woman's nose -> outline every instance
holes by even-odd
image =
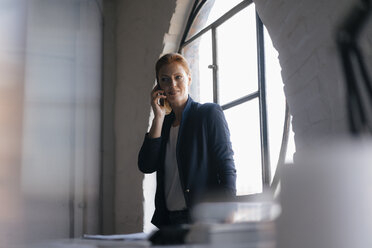
[[[171,81],[171,85],[174,86],[178,83],[177,82],[175,78],[172,78]]]

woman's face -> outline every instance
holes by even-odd
[[[181,64],[177,63],[170,63],[172,64],[165,65],[161,67],[158,74],[158,78],[160,86],[163,89],[168,101],[172,107],[179,106],[183,105],[187,101],[188,97],[188,88],[191,83],[191,76],[186,72]]]

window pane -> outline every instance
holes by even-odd
[[[230,1],[222,0],[215,0],[214,3],[213,7],[208,17],[208,18],[207,22],[205,26],[208,26],[219,18],[224,14],[243,1],[241,0],[228,0]]]
[[[241,0],[208,0],[203,6],[193,24],[192,27],[189,32],[188,37],[189,38],[218,19],[219,18],[224,14],[243,1]]]
[[[293,163],[293,157],[295,153],[295,146],[294,137],[294,133],[292,129],[292,118],[291,116],[289,132],[288,143],[286,156],[285,161],[285,163]]]
[[[261,159],[260,140],[259,107],[258,99],[254,99],[250,101],[227,110],[224,112],[228,123],[231,135],[231,140],[234,152],[234,158],[237,171],[237,195],[244,195],[262,192],[262,178]]]
[[[211,33],[209,30],[208,32],[185,47],[182,52],[188,61],[189,62],[192,75],[192,82],[190,88],[190,94],[193,99],[202,103],[209,102],[213,102],[213,70],[207,67],[212,64],[212,48]]]
[[[281,147],[285,117],[285,98],[283,88],[283,84],[281,76],[281,69],[278,58],[278,53],[274,47],[273,48],[272,42],[266,28],[264,28],[264,37],[265,59],[265,65],[267,104],[268,132],[270,154],[271,170],[271,176],[274,176],[278,161]]]
[[[285,117],[285,97],[283,87],[283,82],[281,76],[281,68],[278,57],[278,53],[274,47],[266,28],[264,28],[265,54],[266,85],[267,101],[267,105],[269,136],[269,145],[272,177],[274,176],[279,158],[283,133]],[[287,152],[285,158],[285,162],[293,163],[294,143],[294,136],[291,127],[289,128]]]
[[[257,54],[255,16],[255,10],[253,5],[250,5],[223,24],[217,29],[218,41],[218,56],[219,90],[220,104],[222,105],[236,99],[257,91],[258,87],[257,70]]]

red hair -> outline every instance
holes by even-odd
[[[190,75],[190,71],[189,66],[187,61],[181,54],[175,53],[168,53],[159,58],[155,65],[156,77],[157,81],[160,69],[165,65],[168,65],[173,63],[177,63],[181,65],[184,69],[187,74]]]

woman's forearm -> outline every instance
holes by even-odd
[[[152,122],[152,124],[149,133],[149,137],[152,138],[157,138],[161,137],[161,132],[164,119],[165,118],[159,118],[155,117]]]

